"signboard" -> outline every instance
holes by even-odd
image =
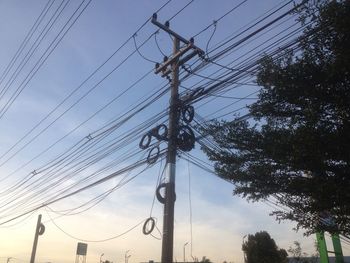
[[[88,244],[79,242],[77,245],[77,250],[76,254],[79,255],[86,256],[87,252],[87,245]]]

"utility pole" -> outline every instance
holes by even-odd
[[[128,263],[128,261],[131,256],[132,255],[128,255],[128,252],[131,250],[127,250],[125,253],[125,263]]]
[[[169,75],[171,75],[170,81],[171,83],[171,96],[169,110],[168,145],[166,166],[165,194],[163,204],[164,204],[163,227],[162,250],[161,263],[173,263],[173,243],[174,221],[175,186],[175,175],[177,150],[179,148],[179,134],[180,130],[179,123],[181,110],[183,110],[178,90],[179,84],[179,67],[195,56],[204,54],[203,51],[195,46],[193,39],[189,40],[182,37],[170,29],[168,20],[164,25],[157,21],[157,14],[154,14],[152,18],[152,23],[173,37],[173,55],[169,58],[165,57],[162,64],[156,64],[155,74],[162,73],[162,77],[165,77],[169,79]],[[190,147],[185,147],[187,151],[193,148],[195,138],[191,129],[187,126],[182,133],[182,146],[190,141]],[[183,58],[180,58],[189,51],[193,51]],[[184,47],[179,47],[182,43]]]
[[[189,242],[186,242],[183,246],[183,262],[186,262],[186,244],[187,246]]]
[[[34,239],[32,251],[30,262],[30,263],[34,263],[35,261],[36,252],[38,240],[39,235],[43,235],[45,231],[45,226],[41,222],[42,215],[40,213],[38,217],[37,224]]]

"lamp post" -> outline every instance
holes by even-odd
[[[132,256],[131,255],[127,255],[130,250],[127,250],[125,253],[125,263],[128,263],[128,259]]]
[[[186,242],[183,246],[183,262],[186,262],[186,257],[185,250],[187,244],[188,246],[188,242]]]
[[[246,235],[244,235],[242,241],[242,248],[244,256],[244,263],[248,262],[247,261],[246,254],[243,248],[244,243],[244,239],[248,236]]]
[[[104,255],[104,254],[103,252],[100,256],[100,263],[102,263],[102,258]]]

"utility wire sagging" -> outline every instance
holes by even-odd
[[[141,150],[137,149],[138,140],[153,127],[168,122],[167,108],[158,109],[146,118],[144,114],[163,99],[171,87],[165,80],[160,87],[154,87],[154,92],[148,96],[139,96],[137,102],[116,114],[113,118],[99,126],[96,130],[82,134],[79,129],[105,109],[114,103],[122,101],[133,89],[140,89],[154,67],[150,67],[130,85],[126,87],[107,103],[56,141],[51,143],[41,152],[34,154],[31,160],[22,162],[11,172],[0,178],[5,182],[14,175],[19,175],[18,180],[0,191],[0,223],[5,224],[50,204],[77,194],[107,180],[112,176],[119,176],[147,164],[146,158],[141,163],[135,160],[143,154]],[[209,32],[215,25],[211,22],[194,36],[208,32],[207,56],[190,60],[179,69],[180,92],[179,97],[194,106],[195,110],[203,110],[203,118],[196,112],[193,124],[189,125],[197,137],[196,143],[204,147],[218,148],[206,135],[201,134],[197,127],[206,125],[210,120],[220,118],[230,118],[234,112],[248,114],[249,104],[255,100],[260,88],[254,82],[261,57],[266,54],[278,59],[283,49],[291,49],[297,52],[300,47],[300,34],[308,24],[303,27],[296,23],[288,23],[294,9],[288,1],[280,4],[262,17],[233,34],[215,43],[216,33]],[[1,166],[5,166],[22,151],[35,145],[37,139],[49,132],[53,124],[60,119],[65,119],[67,113],[74,109],[89,96],[92,91],[99,88],[101,83],[113,74],[117,73],[136,54],[141,54],[148,59],[146,46],[140,48],[154,38],[161,53],[166,52],[161,49],[157,31],[147,35],[143,43],[138,39],[148,20],[136,31],[83,81],[69,93],[43,118],[31,128],[0,156]],[[90,88],[84,85],[101,69],[107,65],[111,58],[127,45],[133,48],[131,52],[103,77],[99,78]],[[56,155],[49,161],[41,161],[46,152],[53,151],[74,132],[80,132],[80,139],[76,140],[62,151],[56,151]],[[213,172],[213,167],[183,150],[180,156],[208,171]],[[114,187],[77,209],[62,211],[71,214],[81,211],[102,201]],[[224,21],[248,1],[242,1],[216,20],[215,26],[224,27]],[[35,162],[40,162],[37,168],[30,173],[23,173],[23,169]],[[249,87],[251,91],[242,96],[235,96],[235,91]],[[58,109],[62,109],[61,114],[52,120],[48,120]],[[4,106],[2,117],[13,103],[10,99],[8,106]],[[77,93],[83,91],[79,97],[74,97],[74,103],[66,104]],[[170,19],[174,18],[191,5],[186,5]],[[266,32],[274,34],[270,39],[263,39]],[[166,154],[165,148],[161,148],[160,159]],[[220,99],[220,105],[214,108],[209,105],[217,104]],[[121,166],[128,161],[131,166]],[[248,43],[250,48],[244,48]],[[164,141],[159,146],[164,147]],[[67,185],[70,180],[75,181]],[[16,94],[21,91],[22,85]],[[239,56],[234,54],[239,52]]]

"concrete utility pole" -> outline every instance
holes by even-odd
[[[162,251],[161,263],[169,263],[173,262],[173,243],[174,221],[175,186],[175,178],[176,158],[178,145],[179,123],[181,108],[181,103],[178,90],[179,84],[179,67],[198,54],[203,54],[203,51],[193,45],[193,38],[189,41],[176,33],[169,28],[169,22],[167,22],[163,25],[157,21],[157,15],[153,14],[152,23],[169,34],[173,37],[173,55],[169,58],[165,57],[162,65],[156,64],[155,74],[162,73],[162,77],[169,77],[171,72],[171,95],[169,111],[168,145],[166,174],[165,187],[163,226]],[[182,55],[191,50],[193,51],[188,55],[181,59]],[[184,47],[180,49],[180,44],[183,43]]]
[[[34,239],[32,251],[30,262],[30,263],[34,263],[35,261],[36,252],[38,240],[39,235],[43,235],[45,231],[45,227],[41,222],[42,215],[40,213],[38,217],[37,224]]]

